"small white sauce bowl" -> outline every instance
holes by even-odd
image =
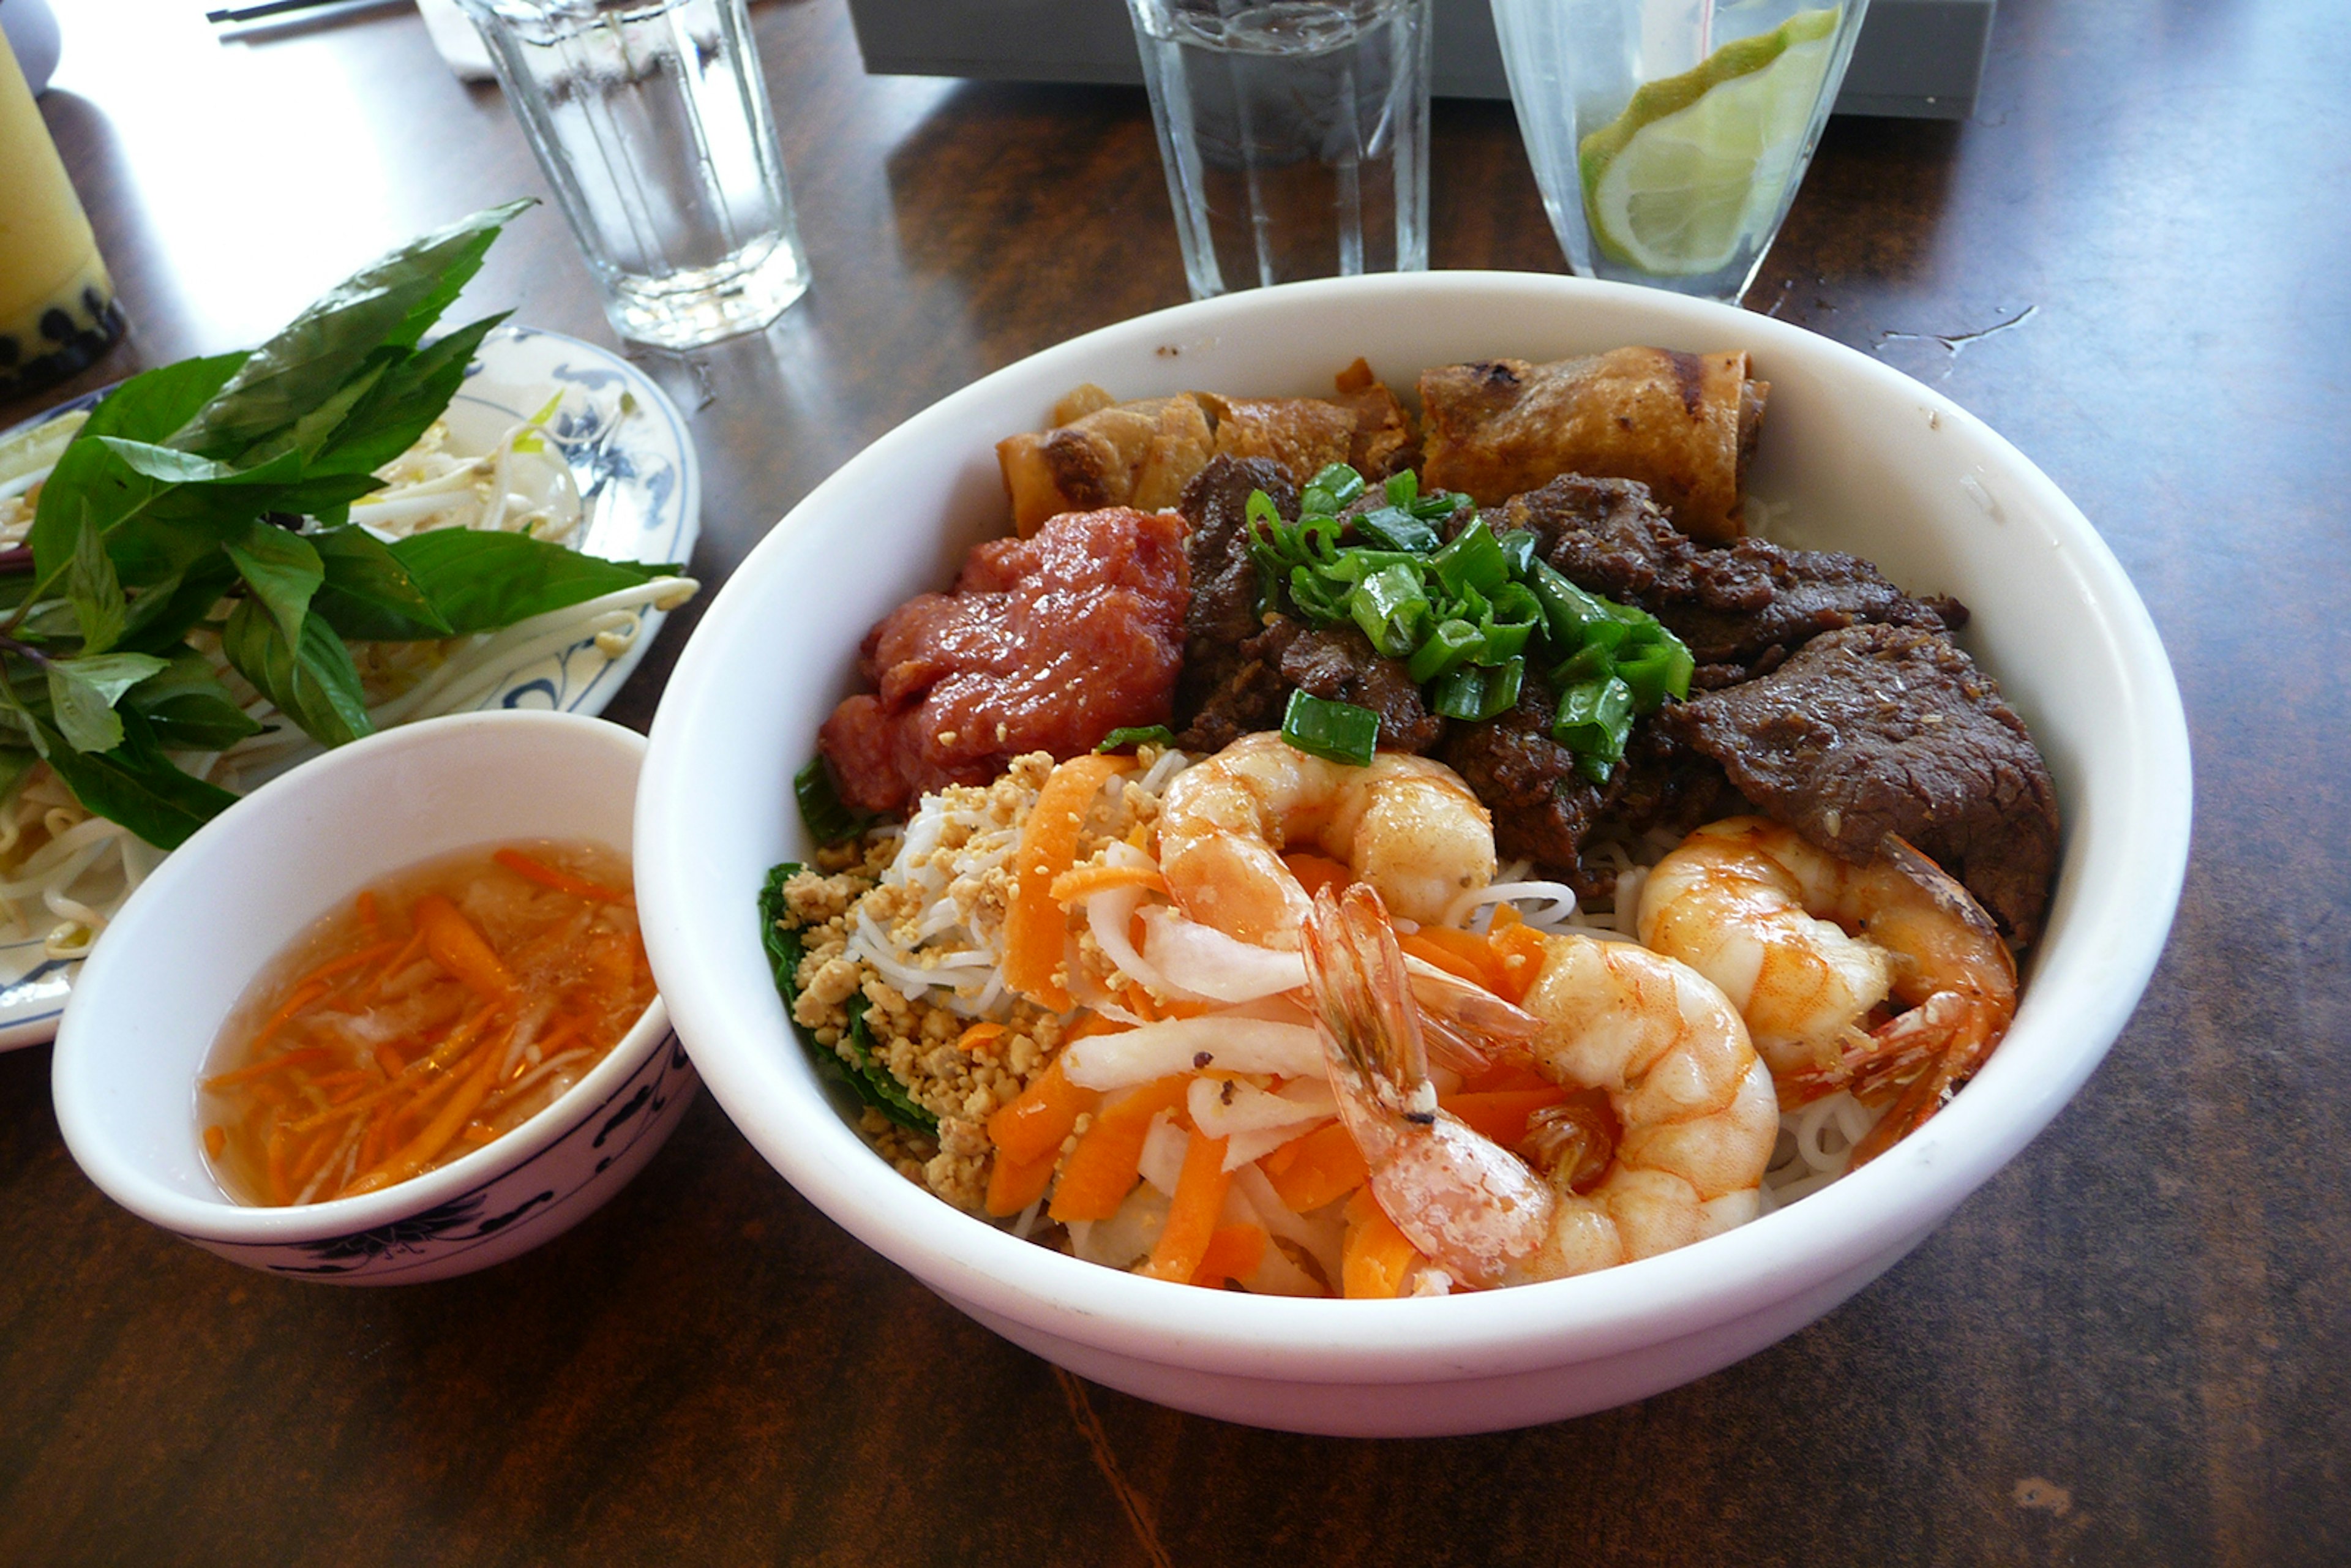
[[[711,1091],[760,1153],[826,1214],[983,1324],[1082,1375],[1176,1407],[1261,1426],[1347,1435],[1435,1435],[1527,1426],[1646,1397],[1730,1364],[1816,1320],[1892,1265],[2046,1125],[2099,1061],[2129,1016],[2163,947],[2182,884],[2191,815],[2187,729],[2169,664],[2143,604],[2089,520],[2016,448],[1942,395],[1852,350],[1782,321],[1654,289],[1525,274],[1435,272],[1337,279],[1235,293],[1114,325],[1039,353],[955,393],[878,440],[810,494],[733,574],[684,650],[661,704],[641,794],[638,888],[653,967]],[[994,443],[1046,425],[1056,398],[1089,381],[1130,400],[1197,389],[1243,395],[1330,395],[1332,374],[1358,355],[1406,396],[1423,368],[1504,356],[1540,362],[1628,344],[1749,351],[1773,389],[1750,486],[1781,542],[1862,553],[1914,594],[1953,593],[1975,612],[1961,638],[2031,726],[2054,778],[2064,821],[2059,883],[2011,1032],[1981,1072],[1933,1121],[1865,1169],[1756,1222],[1687,1249],[1575,1279],[1442,1300],[1308,1301],[1192,1289],[1096,1267],[1011,1238],[898,1176],[858,1140],[793,1035],[761,949],[755,898],[769,864],[809,856],[789,788],[831,706],[853,687],[859,643],[877,619],[914,593],[946,588],[969,546],[1008,526]]]
[[[583,839],[627,849],[644,738],[614,724],[559,712],[507,709],[448,716],[395,728],[334,751],[268,783],[197,831],[140,887],[102,936],[77,981],[54,1048],[53,1091],[61,1132],[74,1158],[107,1195],[153,1224],[232,1260],[287,1277],[353,1284],[408,1283],[468,1273],[538,1246],[586,1218],[630,1180],[671,1133],[699,1082],[657,999],[608,1055],[551,1106],[506,1135],[422,1176],[366,1195],[285,1208],[241,1205],[220,1189],[202,1149],[195,1088],[224,1019],[254,977],[293,939],[367,886],[425,860],[475,845],[538,839]]]

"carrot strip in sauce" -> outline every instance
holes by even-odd
[[[1016,855],[1016,888],[1003,924],[1003,977],[1008,987],[1050,1010],[1067,1011],[1074,1002],[1054,973],[1062,964],[1067,923],[1065,912],[1050,894],[1053,883],[1072,867],[1086,811],[1104,782],[1133,765],[1131,759],[1091,755],[1062,762],[1049,775],[1023,827]]]
[[[1016,1098],[992,1113],[986,1126],[1000,1158],[1025,1165],[1054,1154],[1073,1129],[1078,1117],[1100,1105],[1100,1092],[1071,1083],[1063,1070],[1063,1058],[1058,1055]]]
[[[386,940],[321,964],[298,978],[293,984],[298,989],[310,984],[322,982],[332,977],[366,965],[399,948],[401,944],[394,940]]]
[[[436,963],[486,999],[503,1002],[511,997],[515,988],[512,975],[484,937],[446,896],[430,893],[418,900],[413,914],[418,929],[423,934],[425,948]]]
[[[285,1126],[281,1124],[273,1127],[267,1141],[266,1153],[266,1175],[269,1189],[275,1201],[281,1206],[291,1203],[291,1195],[284,1163],[284,1147],[287,1135]]]
[[[1180,1112],[1191,1081],[1189,1074],[1174,1074],[1137,1087],[1121,1099],[1102,1108],[1064,1164],[1049,1212],[1055,1221],[1108,1218],[1115,1213],[1139,1178],[1140,1155],[1153,1119],[1162,1110]]]
[[[389,960],[372,983],[365,988],[364,995],[371,998],[381,995],[383,988],[392,978],[403,971],[416,955],[422,951],[425,940],[423,930],[416,929],[396,955]]]
[[[323,983],[314,982],[297,989],[255,1035],[249,1049],[258,1052],[299,1013],[325,994],[329,988]]]
[[[600,903],[618,903],[630,901],[633,894],[601,885],[549,865],[518,850],[508,848],[496,851],[492,857],[495,862],[536,883]]]
[[[411,1141],[376,1166],[361,1174],[344,1188],[340,1196],[355,1196],[410,1178],[426,1169],[466,1122],[491,1088],[500,1060],[497,1051],[486,1049],[481,1064],[465,1081],[445,1106]]]
[[[381,930],[379,902],[373,889],[363,890],[358,896],[355,904],[356,911],[362,924],[367,926],[371,935]]]
[[[214,1159],[218,1159],[226,1147],[227,1142],[226,1129],[217,1124],[204,1127],[203,1137],[207,1155]]]
[[[1167,1218],[1148,1258],[1137,1271],[1153,1278],[1188,1283],[1201,1265],[1230,1184],[1230,1173],[1222,1168],[1229,1140],[1222,1137],[1212,1138],[1195,1129],[1190,1134]]]
[[[1243,1282],[1255,1274],[1263,1259],[1268,1241],[1267,1231],[1256,1224],[1219,1225],[1211,1235],[1190,1282],[1200,1287],[1221,1288],[1228,1281]]]
[[[210,1090],[247,1082],[273,1072],[283,1067],[320,1063],[331,1059],[329,1052],[320,1048],[301,1048],[204,1080],[204,1088]]]

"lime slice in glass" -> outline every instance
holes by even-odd
[[[1615,120],[1582,140],[1579,161],[1587,213],[1600,246],[1618,260],[1656,276],[1697,276],[1719,270],[1769,236],[1760,232],[1777,214],[1819,98],[1842,6],[1802,11],[1773,30],[1726,44],[1689,71],[1642,85]]]

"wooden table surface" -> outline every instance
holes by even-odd
[[[705,1096],[635,1185],[580,1228],[518,1261],[446,1284],[342,1291],[260,1277],[169,1239],[100,1197],[65,1154],[49,1108],[47,1047],[0,1059],[0,1563],[1108,1563],[1635,1562],[2340,1563],[2351,1561],[2351,741],[2349,495],[2351,12],[2321,0],[2004,0],[1971,122],[1835,121],[1750,303],[1898,365],[1987,418],[2072,494],[2121,558],[2169,645],[2194,730],[2198,837],[2173,941],[2134,1020],[2072,1107],[1908,1259],[1813,1328],[1692,1386],[1579,1422],[1473,1439],[1374,1443],[1280,1437],[1181,1415],[1076,1381],[963,1319],[820,1217],[765,1166]],[[863,77],[841,0],[784,0],[754,12],[817,283],[774,330],[688,360],[644,358],[691,407],[707,477],[697,572],[714,587],[783,512],[868,441],[969,379],[1075,333],[1183,298],[1173,225],[1142,93]],[[450,216],[544,186],[499,97],[453,79],[406,9],[216,39],[185,0],[61,0],[67,58],[44,110],[93,216],[135,336],[75,388],[259,339],[359,262]],[[1435,113],[1434,265],[1561,270],[1507,106],[1443,102]],[[563,223],[543,209],[500,242],[468,303],[611,342]],[[694,617],[676,617],[611,715],[643,727]]]

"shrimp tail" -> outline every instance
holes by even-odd
[[[1997,1010],[1979,1000],[1944,992],[1886,1028],[1891,1030],[1944,1002],[1948,1025],[1943,1029],[1940,1047],[1886,1113],[1854,1148],[1850,1168],[1858,1168],[1919,1127],[1943,1107],[1990,1055],[2001,1037],[2002,1021]]]
[[[1427,1082],[1427,1055],[1405,964],[1378,894],[1366,884],[1354,883],[1341,894],[1327,886],[1320,891],[1303,931],[1302,946],[1310,988],[1327,1036],[1357,1082],[1408,1093]]]
[[[1491,1066],[1495,1052],[1503,1046],[1531,1046],[1542,1033],[1541,1020],[1479,987],[1426,963],[1406,957],[1410,983],[1429,1057],[1434,1061],[1465,1076],[1473,1076]]]

